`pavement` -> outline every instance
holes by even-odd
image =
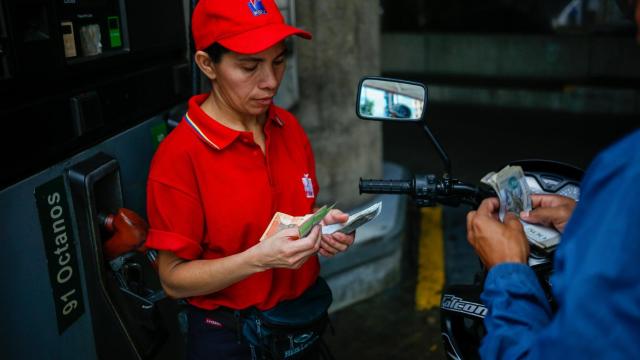
[[[334,332],[327,331],[324,338],[336,359],[442,359],[444,355],[440,338],[439,309],[418,310],[415,305],[418,269],[415,242],[404,241],[400,280],[377,295],[338,311],[334,312],[330,315]],[[409,235],[406,239],[415,239],[419,237],[419,225],[420,211],[411,205],[408,210],[409,224]]]
[[[401,276],[398,282],[374,296],[331,314],[334,333],[328,331],[325,335],[325,339],[336,359],[441,359],[445,357],[442,347],[440,333],[440,322],[438,305],[442,288],[450,284],[470,284],[479,268],[479,262],[473,251],[468,245],[464,228],[465,208],[437,208],[435,212],[441,212],[441,237],[439,241],[444,245],[439,252],[425,254],[421,248],[426,241],[431,242],[438,241],[429,235],[433,230],[424,227],[426,217],[433,217],[433,209],[428,213],[409,204],[407,216],[409,218],[407,236],[403,245]],[[446,280],[437,290],[428,284],[438,283],[438,270],[433,267],[423,268],[425,259],[434,264],[437,256],[441,257]],[[426,307],[419,305],[425,300],[433,305]]]

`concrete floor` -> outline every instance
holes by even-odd
[[[418,227],[419,213],[415,207],[409,206],[409,223],[413,226],[404,244],[402,275],[400,282],[373,297],[330,315],[335,332],[333,336],[329,330],[325,335],[325,339],[336,359],[395,359],[400,360],[421,359],[444,359],[440,333],[440,321],[438,307],[425,311],[418,311],[415,304],[416,292],[417,247],[420,231]],[[467,245],[464,224],[465,215],[468,209],[461,208],[444,208],[442,214],[445,260],[446,285],[453,284],[470,284],[479,268],[479,262],[471,248]]]
[[[415,311],[414,303],[415,279],[406,278],[397,285],[370,299],[336,313],[332,314],[332,323],[335,330],[335,336],[329,332],[325,335],[325,339],[336,359],[380,359],[415,360],[444,359],[440,337],[440,330],[438,310],[434,309],[427,311]]]
[[[498,170],[509,161],[534,158],[556,160],[586,168],[598,152],[625,134],[640,127],[640,119],[628,117],[582,116],[502,109],[470,108],[432,105],[429,111],[428,123],[447,151],[452,162],[454,177],[471,182],[476,182],[489,171]],[[374,297],[332,314],[335,336],[327,332],[326,339],[336,359],[443,359],[438,309],[415,311],[416,261],[416,250],[419,233],[417,211],[412,207],[412,230],[405,244],[403,276],[400,282]],[[441,162],[424,134],[412,124],[385,124],[383,128],[385,161],[400,163],[414,173],[442,173]],[[443,228],[446,284],[471,283],[474,274],[479,268],[478,260],[466,241],[465,218],[468,208],[445,208],[443,214]]]
[[[408,214],[410,227],[403,251],[402,276],[399,282],[375,296],[344,309],[331,314],[334,335],[328,330],[324,338],[336,359],[371,359],[424,360],[444,358],[440,336],[439,312],[437,308],[426,311],[417,311],[415,305],[416,273],[417,265],[416,246],[419,235],[418,220],[420,213],[411,205]]]

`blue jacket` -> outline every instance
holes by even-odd
[[[568,224],[555,256],[555,272],[551,279],[553,293],[559,306],[554,315],[532,270],[523,264],[502,264],[490,269],[481,298],[489,309],[485,322],[488,334],[483,340],[480,351],[483,359],[640,359],[640,131],[636,131],[600,154],[589,168],[582,183],[580,200]]]

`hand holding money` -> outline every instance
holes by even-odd
[[[277,268],[296,269],[300,268],[308,259],[319,251],[321,238],[320,229],[320,225],[315,225],[305,237],[300,238],[298,228],[296,227],[285,228],[269,236],[250,249],[255,255],[252,256],[256,265],[263,269]]]
[[[529,212],[523,212],[520,217],[528,223],[539,224],[548,227],[552,227],[562,233],[571,216],[576,205],[576,201],[568,197],[558,195],[544,194],[532,194],[531,199],[534,209]]]
[[[520,166],[507,166],[497,173],[492,172],[484,176],[481,181],[482,182],[493,187],[500,200],[499,219],[503,221],[507,213],[512,213],[519,217],[523,213],[528,213],[532,210],[531,193],[522,169]],[[529,223],[521,219],[522,226],[529,242],[539,248],[545,250],[551,250],[560,242],[560,233],[553,228]]]
[[[373,220],[380,214],[382,207],[382,202],[378,202],[373,205],[365,209],[343,219],[332,222],[325,222],[325,225],[322,230],[323,234],[331,234],[335,232],[340,232],[344,234],[349,234],[355,231],[359,227]]]
[[[492,172],[484,176],[481,181],[482,182],[493,187],[500,200],[499,218],[502,222],[506,213],[511,212],[518,216],[523,211],[527,212],[531,210],[530,191],[525,178],[522,168],[519,166],[507,166],[497,173]]]
[[[278,212],[275,213],[265,231],[259,241],[262,241],[271,236],[284,229],[293,228],[297,228],[299,232],[299,237],[301,238],[306,236],[317,223],[318,225],[329,212],[333,208],[335,204],[328,207],[325,205],[312,214],[308,214],[304,216],[292,216],[284,213]]]
[[[322,223],[322,239],[319,251],[321,255],[329,257],[333,256],[339,252],[345,251],[355,241],[355,229],[361,226],[376,218],[379,214],[383,205],[379,202],[351,216],[336,209],[332,209],[334,205],[322,207],[313,214],[298,217],[278,212],[273,217],[260,239],[261,242],[283,230],[288,229],[298,229],[299,233],[299,237],[303,237],[315,224]]]
[[[517,217],[512,213],[507,213],[504,218],[504,223],[498,221],[497,214],[501,205],[499,200],[495,198],[488,198],[483,201],[476,211],[469,212],[467,216],[467,238],[469,242],[474,248],[485,266],[489,268],[501,263],[526,263],[529,253],[529,243],[523,231],[523,227]]]
[[[335,209],[330,211],[323,221],[322,233],[319,254],[326,257],[331,257],[340,252],[346,251],[353,243],[355,239],[355,235],[352,231],[350,234],[342,233],[335,230],[338,228],[342,228],[346,222],[351,221],[351,217],[347,214],[339,210]]]

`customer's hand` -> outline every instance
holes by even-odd
[[[326,257],[331,257],[340,252],[346,251],[353,243],[355,238],[355,231],[349,234],[344,234],[340,232],[335,232],[331,234],[322,235],[321,243],[319,253]],[[322,221],[323,225],[328,225],[347,222],[349,218],[349,215],[337,209],[333,209],[326,215]]]
[[[299,234],[297,227],[282,230],[270,237],[265,239],[255,246],[259,256],[259,262],[262,267],[269,268],[277,268],[298,269],[306,262],[309,257],[316,254],[320,248],[321,233],[319,225],[315,225],[306,237],[298,238]]]
[[[498,218],[498,212],[500,205],[498,198],[488,198],[483,201],[477,211],[472,211],[467,214],[467,239],[488,269],[500,263],[526,263],[529,253],[529,244],[524,233],[522,225],[516,216],[512,213],[507,213],[504,218],[504,223],[501,223]]]
[[[529,212],[521,212],[521,219],[529,223],[536,224],[553,227],[562,233],[568,221],[571,216],[576,205],[575,200],[564,196],[556,195],[531,195],[532,206],[534,209]]]

